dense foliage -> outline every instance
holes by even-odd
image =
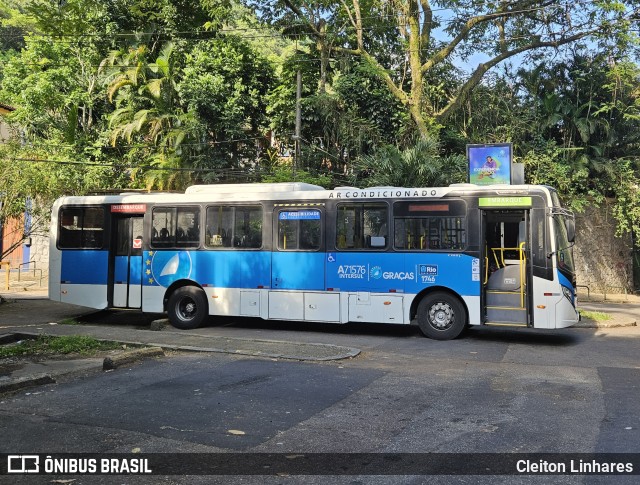
[[[525,163],[527,181],[555,185],[573,209],[612,199],[620,232],[640,229],[640,199],[637,184],[640,137],[640,72],[636,61],[638,0],[478,2],[474,0],[356,0],[343,2],[284,0],[5,0],[0,3],[0,103],[16,108],[3,118],[14,129],[14,141],[0,147],[0,221],[24,212],[26,203],[45,208],[56,195],[123,189],[181,189],[191,183],[303,180],[326,185],[441,185],[464,180],[464,152],[467,143],[513,142],[517,161]],[[300,153],[295,157],[296,79],[299,72],[302,80]]]

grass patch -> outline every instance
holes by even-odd
[[[593,311],[580,310],[580,313],[583,318],[595,321],[604,321],[609,320],[613,317],[611,315],[603,312]]]
[[[81,322],[80,322],[74,318],[67,318],[60,321],[59,324],[64,325],[81,325]]]
[[[30,339],[24,340],[17,344],[0,347],[0,358],[33,355],[55,355],[74,354],[89,355],[99,351],[112,350],[121,348],[121,344],[114,342],[103,342],[87,336],[63,336],[59,337],[41,336],[36,339]]]

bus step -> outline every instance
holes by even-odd
[[[508,307],[487,307],[487,320],[497,322],[505,322],[522,323],[526,325],[527,321],[527,313],[525,308],[515,307],[512,308]]]
[[[515,292],[503,292],[487,291],[486,296],[486,300],[487,306],[492,307],[521,307],[523,297],[519,291]]]
[[[527,327],[527,323],[507,322],[486,322],[485,325],[494,326],[499,326],[518,327]]]

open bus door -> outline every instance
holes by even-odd
[[[528,244],[529,239],[530,210],[526,209],[512,210],[483,210],[483,236],[482,307],[483,323],[489,325],[518,326],[533,326],[530,297],[530,291],[532,278]]]
[[[111,251],[111,259],[109,281],[110,286],[109,291],[111,306],[119,308],[141,308],[143,262],[142,257],[143,231],[143,215],[115,214],[112,219],[114,238]]]

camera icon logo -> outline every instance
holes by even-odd
[[[39,473],[40,468],[39,463],[40,457],[37,455],[8,455],[7,462],[7,473]]]

